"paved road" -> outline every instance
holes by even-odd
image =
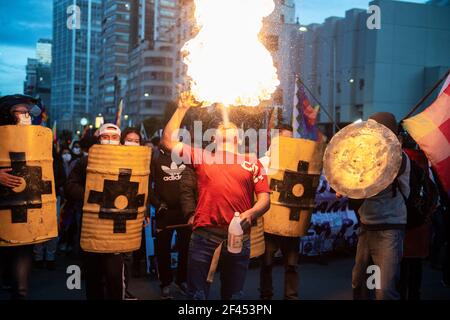
[[[351,272],[353,264],[353,258],[349,256],[328,259],[328,265],[321,265],[316,262],[303,260],[300,265],[300,298],[308,300],[346,300],[351,299]],[[66,270],[67,266],[78,263],[77,261],[66,257],[59,257],[57,264],[57,269],[53,271],[33,269],[30,290],[30,299],[56,299],[73,300],[85,298],[83,290],[68,290],[66,286],[67,275]],[[450,289],[441,286],[441,272],[431,269],[427,262],[424,269],[423,294],[423,299],[450,299]],[[143,277],[141,278],[132,278],[130,285],[130,291],[141,299],[159,299],[159,286],[157,280],[152,277]],[[259,299],[259,267],[255,264],[249,271],[245,286],[244,298],[251,300]],[[274,269],[275,299],[282,299],[283,269],[282,265],[276,265]],[[220,299],[220,282],[216,280],[211,287],[211,298]],[[0,290],[0,300],[8,298],[7,292]],[[176,292],[174,287],[174,294],[177,299],[183,299],[182,295]]]

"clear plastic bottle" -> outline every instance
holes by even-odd
[[[236,212],[231,222],[230,223],[228,230],[228,243],[227,247],[229,252],[232,253],[237,254],[241,252],[242,251],[243,241],[243,230],[241,226],[241,222],[240,213]]]

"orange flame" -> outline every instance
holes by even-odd
[[[270,99],[280,82],[270,53],[259,40],[258,35],[263,25],[263,18],[269,15],[274,9],[275,5],[273,0],[195,0],[195,15],[197,24],[200,29],[196,37],[187,42],[182,50],[185,54],[184,61],[188,67],[187,74],[190,78],[191,92],[198,101],[202,101],[206,104],[220,103],[226,106],[258,106],[262,101]]]

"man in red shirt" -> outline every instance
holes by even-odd
[[[180,143],[174,137],[186,113],[192,104],[192,98],[187,94],[182,94],[178,108],[164,130],[162,141],[163,145],[172,152],[174,158],[182,157],[185,161],[192,163],[197,175],[199,195],[197,206],[193,221],[193,232],[190,243],[188,263],[188,292],[191,299],[207,299],[209,292],[208,276],[215,254],[220,253],[221,273],[221,297],[225,300],[241,298],[249,261],[250,251],[250,242],[249,237],[251,224],[269,209],[270,204],[269,195],[270,191],[263,167],[255,155],[239,154],[238,150],[239,140],[237,127],[232,124],[225,125],[221,124],[216,130],[215,140],[216,144],[215,152],[194,148],[189,145]],[[239,212],[244,233],[243,247],[241,253],[235,254],[228,252],[225,244],[228,233],[228,227],[233,217],[235,212]],[[254,194],[257,199],[254,204]]]

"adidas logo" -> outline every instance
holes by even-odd
[[[169,176],[164,177],[163,180],[167,182],[168,181],[177,181],[181,179],[182,175],[181,175],[184,170],[185,170],[186,166],[183,164],[182,164],[178,167],[176,163],[174,162],[172,162],[170,168],[166,166],[161,166],[161,168],[165,173],[169,175]]]

